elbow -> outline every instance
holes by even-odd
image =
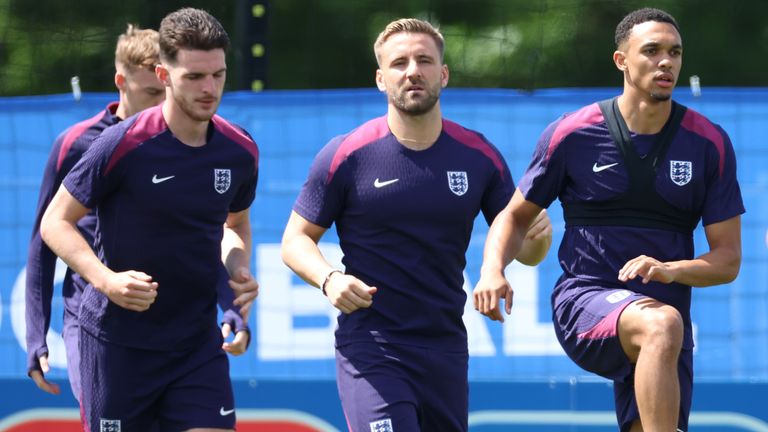
[[[737,277],[740,271],[741,259],[741,254],[737,253],[731,261],[727,265],[723,272],[723,276],[725,280],[724,283],[730,283],[734,281]]]
[[[292,258],[291,260],[292,254],[291,252],[292,248],[292,242],[290,238],[286,236],[284,236],[281,242],[280,253],[281,259],[284,264],[290,268],[291,268]]]
[[[43,241],[50,247],[52,236],[55,229],[52,227],[53,223],[49,214],[46,212],[42,218],[39,230],[40,231],[40,235]]]
[[[541,263],[545,258],[551,246],[552,240],[551,234],[541,237],[534,241],[525,241],[521,250],[516,259],[519,262],[528,266],[535,266]]]

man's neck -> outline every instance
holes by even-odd
[[[442,119],[439,102],[430,111],[424,114],[416,116],[403,113],[391,105],[388,109],[387,122],[390,130],[402,145],[412,150],[420,151],[430,148],[437,140],[442,130]]]
[[[645,100],[639,97],[628,95],[626,92],[618,98],[618,107],[630,131],[640,134],[655,134],[660,132],[666,123],[671,113],[672,100],[662,101],[653,101]]]
[[[208,127],[210,121],[200,121],[192,119],[177,106],[172,100],[166,99],[162,107],[163,116],[170,130],[175,137],[184,144],[193,147],[200,147],[206,144]]]

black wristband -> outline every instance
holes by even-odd
[[[323,294],[323,295],[327,296],[326,289],[326,287],[331,277],[334,273],[338,273],[343,274],[345,273],[341,270],[337,269],[333,269],[328,273],[320,287],[320,289]]]

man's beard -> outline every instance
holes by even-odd
[[[426,96],[422,99],[418,100],[408,100],[407,95],[407,91],[400,92],[399,94],[393,95],[390,92],[390,102],[400,111],[407,114],[415,116],[422,115],[432,110],[438,101],[441,87],[439,83],[432,89],[425,89]]]
[[[661,102],[668,101],[671,97],[671,92],[667,93],[661,93],[651,92],[650,96],[655,100]]]

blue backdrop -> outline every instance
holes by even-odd
[[[290,209],[315,154],[331,137],[348,131],[368,119],[385,114],[385,97],[373,89],[334,91],[291,91],[226,94],[219,113],[248,130],[259,144],[261,155],[259,188],[252,212],[254,242],[253,265],[262,290],[251,318],[254,340],[248,353],[232,360],[232,376],[238,380],[330,381],[334,378],[332,342],[335,313],[318,291],[299,280],[279,260],[279,240]],[[741,185],[747,211],[743,219],[743,265],[738,279],[730,285],[695,290],[693,304],[696,345],[695,359],[697,380],[713,382],[768,382],[768,301],[765,200],[760,199],[768,186],[768,154],[763,143],[768,115],[768,89],[705,89],[701,97],[692,97],[687,88],[680,88],[676,99],[722,125],[730,135],[736,150]],[[0,379],[25,378],[23,289],[24,267],[42,170],[54,137],[72,123],[91,117],[115,97],[108,94],[85,94],[78,104],[68,95],[0,99],[0,309]],[[475,384],[487,381],[511,381],[566,382],[586,375],[566,358],[555,340],[550,321],[549,294],[559,273],[555,250],[564,228],[558,203],[550,208],[556,240],[546,261],[535,269],[513,265],[507,273],[517,291],[514,312],[504,325],[487,321],[470,308],[464,316],[470,336],[470,377]],[[448,90],[443,93],[442,106],[445,117],[483,133],[501,149],[516,179],[523,173],[540,132],[563,112],[617,94],[619,89],[544,90],[531,93],[502,90]],[[60,337],[62,307],[57,295],[49,341],[54,378],[65,378],[65,363]],[[478,219],[468,253],[465,289],[476,284],[487,225]],[[327,257],[339,262],[341,254],[332,229],[321,244]],[[695,235],[698,252],[708,249],[700,227]]]

